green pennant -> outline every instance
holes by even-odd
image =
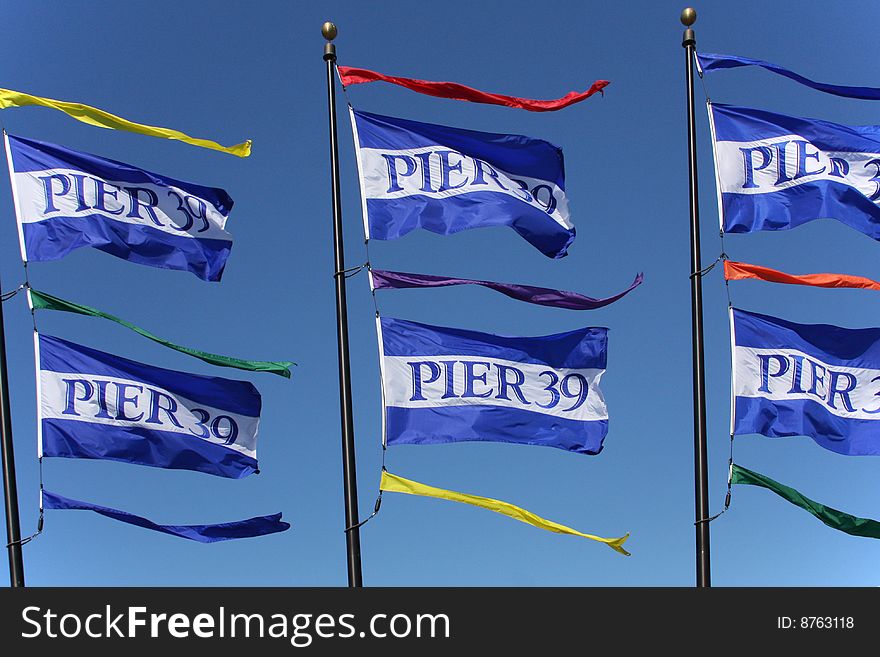
[[[795,505],[807,511],[828,526],[851,535],[874,538],[880,538],[880,522],[871,519],[861,518],[831,508],[807,498],[795,489],[785,486],[765,476],[737,465],[732,464],[732,472],[731,483],[759,486],[769,490]]]
[[[252,371],[267,372],[291,378],[289,367],[295,364],[287,361],[279,362],[246,360],[208,353],[178,345],[158,337],[141,328],[112,315],[87,306],[76,304],[31,288],[28,291],[31,304],[34,309],[47,309],[103,318],[118,323],[155,342],[182,353],[184,353],[214,365]]]

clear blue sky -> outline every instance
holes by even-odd
[[[264,396],[259,451],[262,474],[241,481],[102,461],[45,459],[45,487],[61,494],[137,513],[168,524],[220,522],[281,511],[293,529],[268,537],[203,546],[82,512],[47,511],[44,534],[23,548],[28,585],[215,585],[340,586],[346,583],[333,285],[325,74],[320,26],[328,18],[339,26],[338,63],[431,80],[453,80],[498,93],[549,99],[608,78],[606,94],[556,113],[535,113],[430,98],[381,83],[350,88],[347,99],[363,110],[479,130],[528,134],[563,146],[576,240],[567,259],[551,261],[506,228],[475,230],[447,238],[423,232],[370,246],[374,267],[542,285],[603,297],[626,287],[641,270],[646,282],[628,297],[600,311],[576,312],[525,305],[480,288],[380,293],[380,310],[388,316],[509,335],[542,335],[588,326],[609,326],[609,362],[603,385],[611,419],[605,450],[594,458],[547,448],[488,443],[392,447],[386,456],[389,471],[429,484],[506,500],[583,531],[611,537],[631,532],[629,559],[593,542],[551,534],[476,508],[387,493],[380,515],[361,529],[364,581],[370,586],[691,586],[694,581],[693,476],[685,95],[679,2],[386,2],[215,2],[39,0],[5,7],[1,87],[99,107],[124,117],[231,144],[252,138],[254,154],[247,160],[166,140],[92,128],[48,109],[29,108],[0,111],[9,132],[120,160],[173,177],[226,189],[236,202],[227,227],[236,240],[222,284],[206,283],[191,275],[131,264],[84,248],[57,262],[31,264],[31,281],[36,288],[105,310],[182,344],[239,357],[297,361],[292,379],[222,370],[164,349],[102,320],[45,312],[37,317],[41,331],[158,366],[251,380]],[[879,542],[838,533],[763,489],[735,488],[731,510],[710,525],[714,585],[876,586]],[[698,49],[767,59],[820,81],[879,86],[874,45],[880,9],[873,2],[698,3]],[[771,439],[747,435],[736,440],[735,460],[831,506],[862,516],[880,518],[877,458],[836,456],[805,438]],[[728,236],[729,256],[797,273],[836,271],[878,278],[880,244],[830,219],[785,232]],[[360,516],[371,512],[379,481],[381,416],[373,304],[364,275],[348,281]],[[23,535],[36,528],[38,482],[31,319],[22,296],[4,304]],[[705,85],[713,100],[853,124],[880,123],[880,104],[830,97],[757,69],[715,73]],[[711,511],[720,511],[726,490],[729,408],[729,341],[723,280],[717,269],[704,281]],[[813,289],[745,282],[731,285],[736,306],[799,321],[854,327],[878,326],[877,301],[865,291]],[[340,154],[347,265],[366,261],[349,120],[340,113]],[[700,189],[704,264],[721,252],[709,137],[701,85],[697,90]],[[23,281],[8,182],[0,185],[0,274],[4,291]]]

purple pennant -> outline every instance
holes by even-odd
[[[492,289],[512,298],[534,304],[576,310],[589,310],[601,308],[618,300],[642,283],[643,273],[638,273],[629,288],[613,296],[599,299],[584,296],[573,292],[541,287],[503,283],[479,280],[454,278],[431,275],[399,272],[372,269],[370,272],[372,289],[395,289],[441,287],[472,284],[479,285]]]
[[[209,525],[159,525],[145,518],[115,509],[76,500],[43,490],[42,495],[43,507],[49,509],[76,510],[90,510],[115,520],[164,533],[204,543],[209,543],[233,539],[247,538],[285,531],[291,527],[289,523],[281,520],[281,513],[225,523]]]

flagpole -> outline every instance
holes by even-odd
[[[347,313],[342,215],[340,196],[335,85],[336,49],[332,42],[337,34],[337,27],[331,22],[325,22],[322,27],[322,34],[326,40],[323,57],[326,63],[330,137],[330,153],[332,185],[333,226],[335,269],[334,273],[336,296],[337,333],[340,404],[341,412],[343,476],[348,575],[348,587],[363,587],[362,576],[359,531],[355,454]]]
[[[3,311],[0,302],[0,456],[2,456],[2,471],[6,520],[7,546],[11,587],[25,587],[18,503],[11,421],[11,409],[9,391]]]
[[[682,43],[686,54],[686,69],[688,137],[690,228],[691,272],[692,359],[693,367],[695,503],[696,555],[696,587],[711,587],[710,554],[710,539],[708,517],[708,478],[704,355],[700,236],[696,152],[696,137],[693,81],[693,68],[696,40],[694,31],[691,27],[696,21],[696,11],[692,8],[685,8],[679,18],[685,27]]]

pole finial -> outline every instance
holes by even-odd
[[[321,31],[323,36],[328,42],[332,41],[336,38],[337,34],[337,28],[333,22],[327,21],[322,26]]]
[[[683,9],[680,16],[680,20],[683,25],[687,27],[692,26],[695,22],[697,18],[697,14],[695,9],[691,7],[686,7],[688,8]]]

